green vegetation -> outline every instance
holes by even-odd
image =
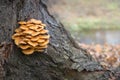
[[[77,22],[73,24],[74,23],[70,23],[64,22],[64,24],[66,27],[67,28],[71,31],[79,31],[88,30],[92,30],[105,29],[120,29],[120,22],[117,20],[113,20],[109,21],[111,20],[99,19],[78,19],[78,21]]]
[[[55,11],[53,11],[57,14],[58,14],[59,19],[64,23],[65,27],[71,31],[73,32],[76,31],[88,30],[101,29],[120,29],[120,17],[119,19],[120,15],[120,1],[118,0],[61,0],[61,3],[58,3],[55,5],[53,7]]]
[[[112,3],[110,3],[106,5],[109,10],[118,10],[119,9],[119,5],[116,1],[116,3],[114,2]]]

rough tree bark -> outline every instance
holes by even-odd
[[[0,50],[0,80],[4,79],[7,80],[101,80],[107,80],[109,76],[109,71],[103,71],[103,69],[99,63],[95,61],[94,60],[90,55],[88,55],[86,50],[82,49],[78,46],[74,40],[67,31],[66,31],[61,23],[55,20],[55,18],[51,15],[49,13],[47,9],[47,7],[46,0],[0,0],[0,43],[1,41]],[[28,56],[24,55],[19,48],[15,45],[11,39],[11,37],[14,32],[14,31],[18,26],[17,22],[21,20],[27,20],[31,18],[34,18],[40,20],[47,25],[46,29],[49,30],[50,37],[50,41],[49,46],[44,53],[37,53],[37,52],[32,55]],[[103,73],[106,72],[105,74]]]

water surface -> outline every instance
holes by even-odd
[[[77,32],[74,34],[74,38],[76,38],[79,42],[89,44],[95,43],[96,44],[105,44],[103,43],[114,44],[112,45],[116,44],[120,44],[120,30],[97,30],[95,31],[91,31]]]

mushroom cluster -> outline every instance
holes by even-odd
[[[48,34],[48,30],[45,29],[45,26],[47,25],[43,24],[40,20],[33,19],[28,20],[27,22],[23,21],[18,22],[20,26],[20,27],[15,30],[15,32],[17,33],[13,34],[12,38],[17,46],[22,49],[22,52],[27,55],[33,54],[36,50],[38,52],[42,52],[46,49],[44,48],[47,48],[47,43],[48,45],[50,36]]]

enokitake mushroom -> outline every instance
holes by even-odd
[[[12,38],[17,46],[22,49],[22,52],[27,55],[33,54],[33,53],[37,51],[38,52],[44,52],[44,50],[49,46],[47,46],[49,42],[50,35],[48,34],[48,30],[45,29],[45,26],[47,25],[43,24],[40,20],[32,19],[28,20],[27,22],[25,21],[21,21],[17,23],[21,26],[14,31],[17,33],[13,34]]]

